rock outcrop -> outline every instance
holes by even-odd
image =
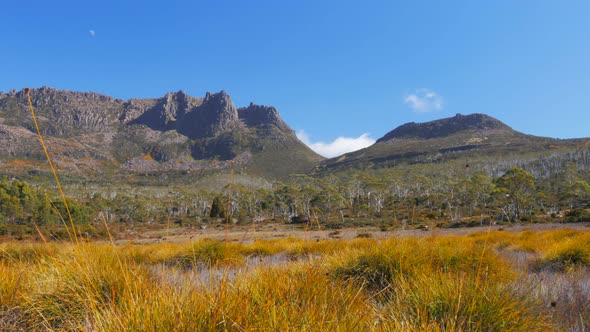
[[[257,105],[250,103],[248,107],[238,109],[239,118],[243,121],[245,125],[250,126],[259,126],[272,125],[286,132],[293,131],[282,119],[275,108],[271,106],[267,106]]]
[[[131,99],[123,105],[124,113],[120,120],[125,124],[138,124],[145,125],[155,130],[171,130],[175,129],[177,120],[181,119],[189,112],[202,104],[203,99],[189,96],[183,90],[172,93],[167,93],[164,97],[156,99]]]
[[[224,90],[214,94],[207,92],[202,104],[189,112],[179,121],[176,127],[177,131],[189,137],[197,139],[197,138],[214,137],[228,131],[236,129],[240,126],[237,110],[230,98]]]
[[[59,90],[47,87],[42,87],[37,89],[31,89],[31,99],[43,128],[43,132],[48,135],[69,136],[81,132],[100,132],[110,130],[117,126],[123,101],[107,96],[90,92],[76,92]],[[10,123],[32,129],[32,122],[29,114],[28,103],[24,89],[0,100],[0,116]]]

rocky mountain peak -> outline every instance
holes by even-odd
[[[192,97],[181,90],[177,92],[169,92],[164,97],[156,99],[131,99],[123,105],[124,113],[120,120],[124,124],[136,124],[145,125],[152,129],[160,131],[171,130],[176,130],[180,133],[193,139],[217,136],[221,133],[244,126],[252,127],[267,126],[273,126],[286,133],[294,134],[293,130],[283,121],[275,108],[271,106],[256,105],[252,103],[247,107],[237,109],[230,97],[224,90],[216,93],[207,92],[204,98]]]
[[[145,125],[155,130],[167,130],[174,129],[177,121],[182,118],[188,113],[202,104],[203,99],[190,96],[182,90],[175,92],[169,92],[161,98],[153,99],[131,99],[124,105],[125,113],[121,120],[124,123]]]
[[[478,113],[466,115],[458,114],[453,117],[422,123],[417,123],[413,122],[405,124],[391,131],[377,141],[377,143],[396,139],[429,139],[448,136],[464,131],[478,131],[482,132],[496,130],[501,130],[512,131],[511,128],[500,121],[488,115]]]
[[[248,107],[245,107],[238,109],[238,114],[240,119],[248,126],[273,125],[285,132],[293,132],[291,128],[283,121],[278,112],[274,107],[270,106],[258,105],[250,103]]]
[[[187,95],[184,91],[181,90],[177,92],[170,92],[165,95],[165,97],[160,100],[157,108],[160,108],[160,116],[164,122],[164,126],[173,121],[185,115],[191,109],[191,105],[189,105],[191,97]]]
[[[217,93],[213,93],[207,92],[205,97],[200,105],[189,112],[183,118],[178,120],[177,129],[183,134],[189,137],[194,138],[212,137],[235,128],[240,125],[237,109],[228,94],[223,90]]]
[[[459,128],[472,129],[480,129],[484,130],[497,129],[505,129],[509,128],[506,124],[488,115],[479,113],[464,115],[460,114],[456,114],[449,122],[456,122]]]
[[[181,102],[186,101],[186,100],[188,96],[183,90],[180,90],[176,92],[167,92],[163,99],[164,100],[168,103],[177,102]]]
[[[221,92],[215,93],[206,92],[206,95],[203,101],[203,105],[208,104],[212,106],[216,106],[220,109],[231,111],[236,110],[235,106],[232,101],[228,94],[223,90],[219,91]]]

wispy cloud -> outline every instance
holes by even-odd
[[[362,149],[375,143],[375,139],[371,138],[368,133],[365,133],[356,138],[352,137],[339,137],[331,142],[313,142],[308,134],[303,130],[297,131],[297,137],[304,143],[317,153],[328,158],[339,156],[346,153]]]
[[[95,30],[89,30],[89,34],[91,37],[95,37],[96,33],[95,34]]]
[[[410,107],[413,111],[421,113],[431,112],[435,111],[439,111],[443,109],[444,105],[444,101],[442,97],[437,93],[426,88],[422,88],[415,91],[414,93],[404,96],[404,103]]]

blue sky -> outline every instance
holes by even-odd
[[[182,89],[195,96],[203,96],[206,91],[226,90],[238,107],[252,102],[274,106],[307,143],[325,155],[332,155],[364,146],[403,123],[427,121],[456,114],[485,113],[500,119],[517,130],[536,135],[566,138],[590,136],[590,2],[585,0],[558,1],[540,0],[450,1],[256,1],[31,1],[4,1],[2,8],[0,54],[0,91],[45,85],[61,89],[98,92],[120,98],[161,96],[168,92]]]

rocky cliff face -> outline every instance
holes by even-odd
[[[230,98],[224,90],[215,94],[207,93],[201,105],[187,113],[178,123],[176,128],[181,133],[189,137],[197,139],[198,138],[213,137],[232,130],[239,130],[240,125],[237,110]]]
[[[58,163],[65,165],[64,159],[76,164],[80,161],[71,158],[75,146],[76,156],[82,156],[98,165],[104,161],[122,164],[125,170],[135,170],[134,165],[142,165],[136,170],[173,169],[179,164],[185,170],[193,164],[203,167],[199,160],[239,160],[243,167],[263,168],[270,164],[279,169],[278,176],[282,168],[300,172],[308,169],[321,158],[297,139],[294,132],[281,118],[275,107],[251,105],[238,110],[226,92],[209,93],[203,98],[193,97],[182,91],[168,93],[160,98],[122,100],[90,92],[75,92],[44,87],[31,90],[31,97],[41,129],[47,140],[54,142],[59,151],[53,151]],[[0,142],[7,143],[0,147],[0,157],[21,159],[32,158],[42,159],[41,153],[36,149],[27,150],[27,146],[37,147],[26,95],[24,91],[0,93]],[[289,152],[299,157],[285,168]]]
[[[43,132],[48,135],[67,136],[82,132],[98,132],[110,130],[116,126],[121,112],[122,101],[114,98],[90,92],[80,92],[64,91],[46,87],[31,89],[31,95],[32,103],[37,113],[38,119],[43,128]],[[23,126],[31,129],[33,125],[28,108],[28,102],[24,90],[12,94],[4,95],[0,99],[0,116],[6,124],[12,124],[18,126]]]
[[[173,93],[167,93],[164,97],[156,99],[131,99],[123,105],[124,113],[120,119],[123,124],[137,124],[144,125],[155,130],[170,130],[175,129],[177,120],[181,119],[190,111],[198,107],[203,103],[203,99],[189,96],[183,90]]]
[[[238,128],[240,124],[236,108],[226,92],[212,93],[207,92],[205,98],[197,98],[188,95],[182,91],[170,93],[159,99],[132,99],[123,105],[124,112],[120,120],[124,125],[144,125],[154,130],[161,131],[174,130],[188,137],[195,139],[213,137],[225,132]]]

